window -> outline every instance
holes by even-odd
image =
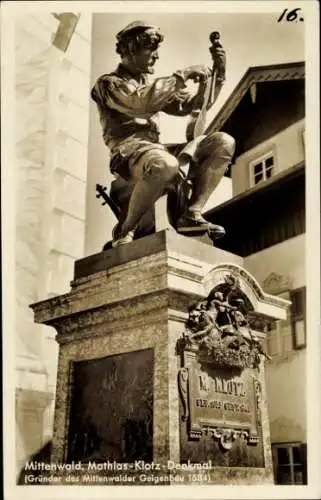
[[[275,156],[273,152],[270,152],[265,155],[257,159],[250,162],[250,166],[251,186],[257,185],[257,184],[270,178],[275,172]]]
[[[291,323],[289,317],[285,320],[277,320],[271,329],[267,332],[266,341],[266,345],[267,353],[273,358],[285,356],[292,351],[293,347],[292,332],[291,327]],[[290,295],[288,291],[277,294],[282,299],[290,300]]]
[[[272,451],[274,467],[275,480],[276,484],[288,485],[291,484],[307,484],[306,461],[306,444],[298,443],[289,443],[285,444],[272,444]]]
[[[283,293],[278,296],[291,300],[291,306],[288,319],[276,321],[274,328],[267,332],[266,341],[266,348],[268,353],[272,358],[285,356],[294,349],[300,349],[306,347],[306,330],[305,299],[306,290],[305,287],[293,290],[289,293]]]
[[[298,349],[302,348],[306,346],[306,316],[305,312],[306,294],[306,288],[305,287],[292,291],[290,295],[290,299],[292,303],[291,308],[291,321],[293,344],[293,348]]]
[[[274,328],[268,332],[266,340],[267,344],[267,351],[269,355],[273,358],[285,356],[292,351],[292,335],[291,326],[287,320],[280,320],[276,322],[275,328]]]

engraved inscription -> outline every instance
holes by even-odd
[[[237,439],[245,439],[248,444],[254,444],[258,442],[258,426],[260,422],[260,406],[257,391],[258,382],[253,369],[246,369],[236,374],[228,370],[208,365],[201,365],[194,353],[185,351],[184,364],[189,373],[188,386],[189,428],[189,436],[193,439],[200,439],[203,433],[211,434],[214,438],[219,439],[224,449],[229,449],[230,441]]]
[[[230,411],[238,413],[250,413],[250,407],[247,405],[235,403],[230,403],[226,401],[213,400],[201,399],[196,399],[195,402],[195,406],[199,408],[208,408],[223,409],[226,411]]]
[[[238,378],[237,379],[227,380],[221,377],[215,377],[211,378],[206,372],[202,372],[199,377],[200,387],[200,391],[208,392],[212,390],[217,393],[227,394],[244,397],[245,395],[244,383]]]

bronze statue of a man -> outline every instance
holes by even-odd
[[[120,54],[121,62],[114,72],[102,75],[96,82],[91,92],[91,97],[97,103],[105,143],[111,151],[110,169],[112,173],[116,176],[114,198],[122,206],[119,221],[113,232],[113,247],[132,241],[144,218],[148,226],[148,216],[156,201],[167,191],[180,182],[180,166],[189,159],[189,171],[187,177],[191,187],[190,196],[186,197],[185,205],[175,221],[175,228],[179,233],[191,234],[205,232],[210,225],[200,213],[231,162],[235,147],[234,139],[225,133],[219,132],[201,136],[190,143],[192,147],[184,149],[184,154],[174,156],[159,140],[159,131],[157,123],[157,113],[162,112],[177,116],[185,116],[203,105],[207,80],[212,77],[212,71],[205,66],[193,66],[178,70],[170,76],[159,78],[150,83],[147,76],[154,73],[154,65],[158,58],[158,48],[164,37],[158,28],[144,22],[136,21],[130,24],[117,34],[116,52]],[[212,54],[216,75],[213,103],[221,89],[225,79],[225,52],[219,43],[217,48]],[[189,79],[199,83],[198,92],[193,97],[186,89],[186,83]],[[214,226],[218,235],[224,234],[224,228]],[[119,192],[126,192],[121,201],[121,194],[117,199],[117,185]]]

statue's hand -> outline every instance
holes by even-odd
[[[191,90],[184,88],[186,89],[181,89],[180,91],[176,92],[175,97],[178,101],[182,103],[191,101],[193,98],[195,94],[196,93],[191,91]]]
[[[221,44],[216,44],[212,49],[211,47],[211,51],[213,62],[214,70],[216,70],[218,79],[225,79],[226,65],[226,54],[224,49]]]
[[[176,73],[183,77],[184,81],[191,80],[195,82],[202,82],[207,80],[211,75],[211,70],[207,67],[204,65],[194,65],[178,71]]]

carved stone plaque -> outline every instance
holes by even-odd
[[[182,459],[192,459],[193,455],[208,459],[213,457],[213,461],[219,461],[218,465],[227,465],[232,466],[237,464],[236,456],[242,456],[237,465],[246,465],[262,466],[261,417],[260,403],[261,393],[257,370],[250,369],[240,370],[230,370],[200,361],[196,352],[185,350],[183,357],[183,365],[179,372],[179,386],[181,397],[181,443]],[[231,452],[233,456],[223,456],[226,452]]]
[[[153,349],[148,349],[129,353],[73,363],[71,377],[71,394],[69,420],[68,447],[68,460],[96,461],[105,460],[127,461],[139,459],[152,460],[153,416]]]
[[[236,433],[240,430],[242,437],[249,439],[254,443],[257,438],[257,431],[258,417],[256,409],[256,393],[255,386],[257,382],[250,370],[246,370],[240,373],[235,373],[208,365],[202,366],[195,361],[190,363],[189,369],[189,390],[188,394],[189,400],[190,422],[190,437],[198,437],[204,429],[211,431],[216,435],[222,429],[231,429]]]

